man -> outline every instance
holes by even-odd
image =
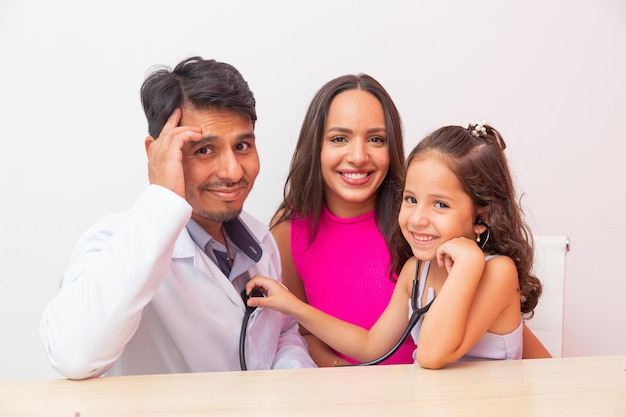
[[[248,279],[257,273],[280,279],[281,265],[276,244],[267,227],[241,210],[259,171],[254,129],[256,119],[255,100],[246,82],[235,68],[225,63],[194,57],[180,62],[172,71],[164,68],[151,72],[142,85],[141,96],[150,134],[145,140],[150,186],[127,212],[107,216],[85,233],[78,241],[70,265],[63,275],[60,292],[45,310],[40,328],[42,342],[52,366],[67,378],[80,379],[104,375],[116,375],[240,370],[243,363],[249,369],[315,367],[294,320],[269,309],[255,310],[249,320],[242,364],[239,353],[240,333],[246,310],[241,294]]]

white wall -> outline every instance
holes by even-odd
[[[66,0],[61,2],[0,0],[0,192],[0,255],[3,267],[0,282],[0,380],[58,377],[45,360],[38,338],[38,324],[43,307],[58,291],[58,280],[79,234],[104,214],[127,208],[147,185],[143,140],[147,131],[137,92],[147,70],[154,64],[174,65],[181,59],[195,54],[235,64],[249,81],[258,101],[257,137],[263,167],[246,209],[267,222],[278,204],[289,160],[308,101],[323,83],[343,73],[367,72],[383,83],[395,99],[403,117],[408,151],[427,133],[444,124],[464,124],[477,119],[486,119],[502,132],[508,144],[507,153],[534,233],[569,235],[573,246],[567,261],[564,356],[626,354],[625,302],[626,276],[622,263],[626,242],[624,154],[626,150],[626,4],[623,0],[429,1],[319,0],[307,3],[284,1],[105,1]]]

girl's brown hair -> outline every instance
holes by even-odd
[[[541,281],[533,274],[533,237],[523,218],[523,211],[518,201],[504,152],[506,145],[500,133],[491,126],[471,124],[468,128],[457,126],[448,126],[440,128],[421,141],[409,155],[406,164],[407,168],[419,156],[427,152],[435,152],[456,176],[465,191],[472,199],[476,209],[486,208],[486,214],[482,220],[489,230],[489,238],[482,250],[487,253],[496,253],[510,257],[516,264],[520,288],[521,310],[527,317],[531,317],[542,291]],[[392,252],[392,267],[398,274],[404,264],[412,255],[410,247],[404,238],[398,224],[395,231],[395,246]],[[401,202],[399,198],[395,208],[395,215],[399,213]],[[481,240],[485,240],[486,236],[481,236]]]

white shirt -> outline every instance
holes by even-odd
[[[180,196],[160,186],[151,185],[128,212],[107,216],[83,234],[76,244],[70,265],[61,278],[61,290],[44,311],[40,327],[40,336],[47,355],[53,367],[67,378],[80,379],[104,375],[117,375],[240,370],[238,351],[240,330],[245,308],[241,295],[226,278],[215,263],[194,243],[185,227],[191,215],[191,206]],[[248,369],[278,369],[304,367],[315,367],[294,319],[270,309],[258,308],[251,316],[248,326],[246,342],[246,361]],[[239,216],[264,249],[260,261],[249,269],[250,276],[260,274],[279,279],[281,272],[279,253],[275,242],[267,227],[244,212]]]

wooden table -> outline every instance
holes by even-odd
[[[441,370],[425,370],[416,365],[400,365],[289,370],[179,374],[98,378],[84,381],[52,380],[0,382],[0,417],[37,416],[87,417],[108,416],[252,416],[419,416],[568,416],[626,416],[626,355],[598,357],[477,362],[451,365]]]

